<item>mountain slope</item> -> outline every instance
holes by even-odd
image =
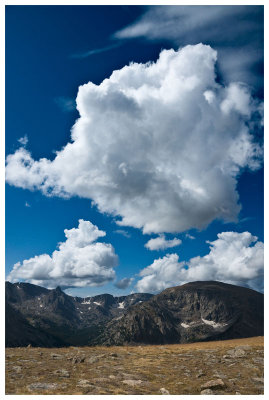
[[[167,289],[153,297],[149,301],[130,307],[120,320],[113,320],[108,323],[105,331],[95,340],[94,344],[119,345],[130,343],[161,344],[166,343],[182,343],[198,341],[249,337],[263,335],[263,295],[253,290],[219,282],[193,282],[184,285]]]
[[[83,298],[68,296],[59,288],[49,290],[35,285],[20,283],[13,284],[6,282],[6,340],[7,346],[24,346],[30,343],[36,346],[97,345],[121,345],[131,343],[159,344],[166,343],[181,343],[210,340],[217,340],[258,336],[263,335],[263,294],[250,289],[218,282],[193,282],[180,286],[167,289],[157,295],[145,294],[134,294],[127,296],[115,297],[109,294]]]
[[[145,301],[153,296],[150,294],[135,294],[127,296],[115,297],[109,294],[105,294],[86,298],[73,297],[66,294],[58,287],[56,289],[50,290],[34,285],[26,283],[18,283],[12,284],[6,281],[6,299],[7,309],[6,313],[9,323],[6,330],[7,343],[11,346],[21,346],[23,341],[27,344],[28,332],[31,327],[33,335],[35,328],[37,336],[42,332],[50,337],[56,338],[59,345],[88,345],[103,331],[107,323],[112,319],[121,316],[128,307],[137,303]],[[9,333],[16,331],[16,326],[20,326],[20,337]],[[46,344],[50,346],[50,340]],[[23,340],[24,333],[26,338]],[[22,317],[24,321],[22,325]]]
[[[29,345],[43,347],[57,347],[63,345],[62,341],[51,335],[39,329],[34,327],[24,318],[20,312],[16,310],[8,303],[6,303],[5,312],[5,322],[6,332],[5,343],[6,347],[14,347],[14,343],[16,347],[23,347]]]

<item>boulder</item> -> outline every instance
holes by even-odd
[[[60,376],[58,377],[68,378],[70,377],[70,373],[66,370],[64,369],[61,369],[54,371],[54,374]]]
[[[50,355],[52,359],[63,359],[64,358],[61,354],[51,353]]]
[[[37,382],[29,385],[27,387],[30,391],[35,390],[48,390],[57,389],[59,385],[55,383],[54,383]]]
[[[246,351],[243,349],[238,347],[227,351],[227,354],[226,355],[231,358],[244,357],[246,355]]]
[[[80,379],[77,383],[76,386],[81,387],[93,387],[94,385],[88,380],[84,379]]]
[[[77,364],[82,363],[84,362],[86,357],[84,356],[77,355],[73,357],[72,360],[72,364]]]
[[[203,395],[214,395],[214,392],[210,389],[204,389],[206,390],[202,390],[200,394]]]
[[[141,384],[143,383],[142,380],[126,379],[127,380],[123,380],[122,382],[127,385],[135,387],[134,386],[142,385]]]
[[[218,378],[220,379],[211,380],[201,385],[201,389],[221,389],[225,387],[225,384],[222,379]]]
[[[170,395],[170,393],[167,389],[163,388],[161,388],[160,391],[161,394],[164,395]]]

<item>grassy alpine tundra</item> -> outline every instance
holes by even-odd
[[[117,346],[107,347],[103,346],[50,348],[28,347],[6,348],[6,394],[36,395],[49,394],[69,394],[84,395],[103,394],[114,395],[121,394],[132,395],[157,394],[172,395],[191,394],[195,395],[202,394],[254,395],[263,394],[264,377],[264,366],[263,361],[264,347],[263,336],[250,338],[186,344],[132,346]]]

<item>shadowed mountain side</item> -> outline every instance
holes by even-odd
[[[139,293],[118,297],[107,294],[84,298],[74,297],[67,295],[58,287],[52,290],[45,289],[35,285],[18,283],[6,283],[6,340],[7,346],[23,346],[28,344],[44,346],[59,346],[74,345],[78,346],[91,345],[157,344],[168,343],[178,343],[239,338],[263,335],[263,319],[264,313],[263,294],[246,288],[214,281],[210,282],[194,282],[167,289],[156,295]]]
[[[16,310],[10,305],[6,302],[5,313],[6,335],[5,339],[5,343],[6,347],[14,347],[14,343],[16,347],[22,347],[26,346],[30,344],[35,347],[59,347],[63,345],[62,341],[51,335],[33,326],[22,316],[20,312]]]
[[[130,307],[120,320],[113,320],[109,322],[103,334],[98,337],[94,344],[119,345],[131,343],[150,344],[181,343],[249,337],[263,335],[264,330],[263,321],[264,313],[263,294],[246,288],[213,281],[211,282],[193,282],[180,286],[167,289],[144,303]]]
[[[109,294],[99,295],[85,298],[73,297],[66,294],[58,287],[55,289],[50,290],[34,285],[26,283],[14,283],[6,282],[6,303],[8,307],[6,313],[9,323],[6,328],[6,334],[8,346],[16,346],[27,345],[28,331],[31,327],[50,336],[56,337],[59,345],[89,345],[104,330],[106,325],[111,319],[121,316],[126,309],[131,305],[148,300],[154,295],[148,294],[134,294],[126,296],[115,297]],[[11,335],[10,332],[16,332],[16,326],[20,323],[22,317],[27,325],[27,329],[22,326],[17,334]],[[51,346],[49,340],[46,346]],[[21,340],[25,334],[25,340]]]

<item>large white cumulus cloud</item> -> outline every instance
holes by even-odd
[[[258,290],[263,290],[264,248],[264,243],[257,241],[256,237],[247,232],[240,233],[234,232],[223,232],[217,235],[218,239],[212,242],[208,242],[210,245],[210,250],[208,254],[202,257],[199,256],[192,258],[187,262],[180,262],[178,254],[169,254],[161,258],[157,259],[149,266],[144,269],[140,272],[141,279],[138,281],[136,286],[139,292],[158,292],[168,287],[182,284],[193,281],[219,281],[249,287]]]
[[[23,280],[35,284],[53,288],[59,285],[63,287],[71,287],[100,286],[114,279],[115,275],[114,267],[118,265],[118,258],[111,244],[96,242],[97,239],[106,236],[105,232],[100,230],[90,222],[80,219],[78,228],[63,231],[66,237],[66,241],[59,244],[59,249],[54,251],[51,256],[47,254],[42,254],[15,264],[7,279],[12,282]]]
[[[141,64],[133,63],[113,73],[98,86],[90,82],[80,87],[77,96],[77,108],[81,116],[72,128],[72,141],[58,152],[54,160],[42,159],[35,161],[24,147],[7,157],[6,179],[11,185],[31,189],[38,189],[47,195],[70,196],[76,195],[93,200],[101,212],[106,212],[119,217],[118,224],[125,226],[131,226],[143,229],[143,233],[179,232],[194,228],[202,229],[217,217],[226,221],[235,221],[240,208],[236,185],[241,169],[247,167],[253,170],[259,168],[263,150],[253,141],[252,130],[254,126],[251,121],[256,119],[261,106],[253,100],[247,88],[240,83],[232,83],[226,87],[216,84],[215,67],[217,53],[210,46],[200,45],[187,46],[177,51],[164,49],[156,63]]]

